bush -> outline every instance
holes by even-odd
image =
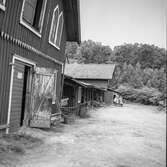
[[[162,93],[158,90],[154,88],[143,87],[140,89],[134,89],[133,87],[126,85],[122,85],[116,90],[121,93],[126,100],[129,100],[133,102],[136,102],[144,104],[150,104],[157,105],[160,103],[158,102],[162,100]]]

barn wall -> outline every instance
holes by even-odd
[[[6,0],[6,10],[4,11],[0,10],[0,130],[1,132],[1,127],[7,123],[8,108],[9,102],[9,93],[10,89],[11,71],[12,65],[9,65],[12,61],[14,54],[30,60],[37,64],[38,67],[53,68],[58,71],[57,86],[57,97],[60,97],[61,83],[61,76],[62,64],[57,63],[52,60],[55,59],[60,62],[64,62],[65,58],[64,51],[65,53],[65,42],[66,40],[65,27],[64,25],[61,44],[60,50],[56,49],[56,48],[49,44],[48,39],[49,41],[49,35],[51,24],[52,14],[55,6],[58,4],[60,5],[60,12],[62,9],[62,0],[47,0],[47,4],[45,14],[43,27],[42,32],[42,36],[41,38],[36,35],[24,26],[20,24],[20,17],[22,6],[23,0]],[[42,53],[47,56],[42,56],[40,53]],[[51,57],[51,60],[46,57]],[[36,51],[41,51],[39,53]],[[34,51],[33,49],[37,49]]]
[[[12,62],[12,59],[15,54],[22,57],[30,60],[36,63],[38,67],[52,68],[56,69],[58,71],[57,86],[57,97],[60,97],[61,79],[61,65],[54,63],[54,62],[42,57],[41,56],[37,54],[19,47],[19,46],[12,44],[9,42],[5,40],[4,39],[1,46],[0,55],[0,69],[1,73],[0,74],[0,107],[0,125],[6,124],[8,107],[9,97],[10,84],[11,76],[11,67],[10,63]]]
[[[0,10],[0,30],[14,37],[15,38],[20,40],[30,45],[54,58],[63,62],[64,62],[65,58],[64,56],[65,48],[66,35],[65,30],[65,26],[63,26],[63,29],[62,38],[60,50],[49,44],[49,36],[51,25],[52,16],[54,9],[57,5],[58,3],[60,11],[63,11],[62,0],[47,0],[46,10],[45,13],[43,26],[42,31],[42,36],[41,38],[39,37],[20,23],[20,18],[23,1],[24,0],[6,0],[6,10],[4,11]]]

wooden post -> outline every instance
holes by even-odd
[[[61,101],[63,93],[64,79],[64,77],[65,65],[67,57],[66,58],[63,65],[63,74],[61,82],[62,86],[61,84],[60,97],[60,101]]]

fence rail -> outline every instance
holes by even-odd
[[[72,116],[70,115],[80,116],[80,111],[84,109],[82,108],[86,109],[87,105],[87,103],[82,103],[75,106],[67,107],[62,107],[60,108],[62,112],[62,115],[65,117]]]

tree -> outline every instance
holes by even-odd
[[[78,45],[76,42],[67,42],[66,45],[65,53],[66,57],[74,59],[77,59],[77,51],[79,46]]]
[[[140,63],[142,69],[147,68],[151,68],[155,69],[156,68],[161,69],[159,68],[164,67],[166,70],[166,50],[162,48],[159,48],[153,45],[134,43],[136,44],[126,44],[114,47],[114,49],[113,51],[115,56],[114,61],[120,64],[121,67],[125,61],[127,64],[131,64],[134,66],[138,63]]]
[[[79,62],[87,64],[90,63],[98,63],[96,64],[107,63],[109,61],[112,54],[112,51],[110,47],[109,46],[105,46],[100,43],[92,41],[93,40],[90,40],[82,42],[78,52]]]

